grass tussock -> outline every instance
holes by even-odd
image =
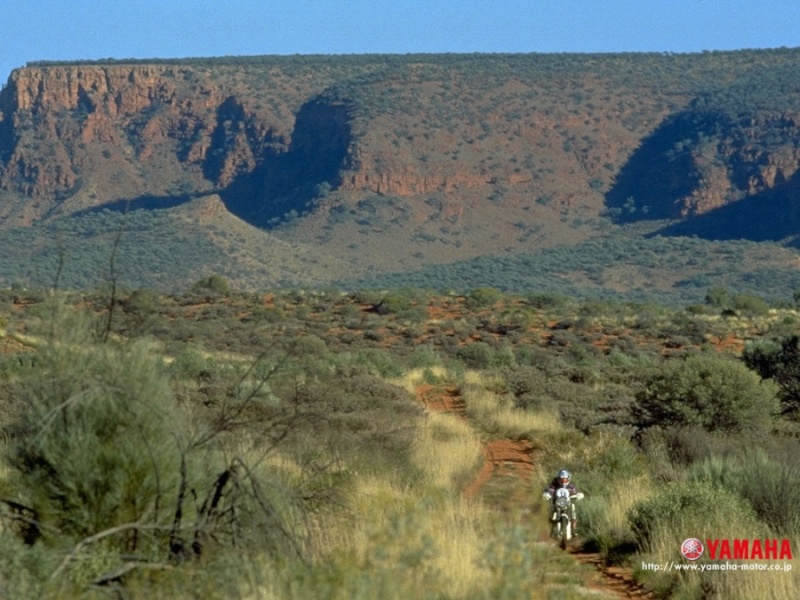
[[[551,411],[530,411],[519,409],[513,406],[511,400],[496,393],[482,386],[473,383],[465,386],[462,392],[466,405],[467,416],[480,424],[480,429],[493,434],[500,434],[515,439],[527,438],[534,439],[544,434],[555,433],[562,430],[558,414]],[[470,377],[474,381],[481,381],[476,377]]]
[[[456,415],[434,412],[429,414],[421,429],[414,447],[414,461],[423,473],[426,483],[443,488],[461,489],[478,467],[482,458],[482,443],[469,424]]]
[[[445,367],[440,365],[432,365],[434,366],[418,367],[407,370],[402,376],[391,379],[391,383],[407,391],[412,394],[415,394],[419,386],[426,384],[443,383],[455,381],[455,375]]]

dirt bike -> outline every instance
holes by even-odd
[[[581,500],[584,496],[581,492],[572,496],[567,488],[561,488],[556,491],[553,506],[554,511],[552,516],[553,528],[551,535],[558,541],[561,549],[566,549],[568,541],[573,537],[572,526],[572,511],[571,504],[573,500]],[[547,498],[551,498],[549,494],[546,494]]]

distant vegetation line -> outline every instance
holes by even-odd
[[[31,227],[0,231],[0,251],[4,257],[0,264],[0,280],[9,285],[15,284],[36,287],[53,285],[60,267],[59,286],[71,289],[89,289],[109,282],[111,247],[120,230],[121,216],[107,213],[96,213],[85,216]],[[173,221],[153,211],[136,211],[126,216],[114,267],[122,282],[128,286],[159,290],[174,290],[176,285],[182,287],[208,271],[226,272],[232,262],[215,246],[202,236],[189,230],[179,232]]]
[[[756,251],[769,251],[771,244],[740,241],[713,243],[693,238],[638,238],[610,237],[592,240],[573,246],[563,246],[506,257],[483,257],[451,264],[432,266],[417,271],[396,273],[339,282],[343,288],[391,289],[413,287],[464,292],[477,287],[488,286],[506,292],[536,291],[557,293],[572,297],[595,297],[676,305],[702,303],[709,288],[716,286],[728,287],[742,293],[753,294],[767,300],[788,300],[800,285],[800,275],[795,268],[765,268],[748,262],[748,255]],[[640,280],[640,285],[619,291],[609,286],[604,271],[611,268],[628,270]],[[665,273],[673,273],[676,281],[669,287],[661,280]],[[584,275],[587,285],[576,283],[575,273]],[[647,280],[647,272],[655,272],[652,280]]]
[[[514,293],[535,291],[555,293],[578,298],[604,298],[675,305],[702,303],[710,287],[724,287],[772,302],[789,300],[800,287],[800,274],[791,266],[782,267],[779,260],[767,265],[763,258],[780,252],[776,244],[743,241],[711,242],[695,238],[640,237],[612,236],[590,240],[583,243],[510,256],[488,256],[412,271],[348,279],[322,279],[303,286],[290,279],[277,280],[234,260],[199,229],[176,224],[168,215],[142,209],[124,215],[103,211],[32,227],[0,231],[0,284],[39,287],[52,286],[60,267],[59,286],[71,289],[89,289],[108,283],[110,250],[122,224],[122,234],[115,268],[122,284],[128,287],[168,292],[183,292],[201,277],[215,273],[237,283],[237,287],[255,290],[307,287],[337,287],[345,290],[415,288],[465,292],[483,286]],[[613,282],[620,274],[626,278],[624,287]]]

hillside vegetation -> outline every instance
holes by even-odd
[[[477,288],[465,295],[440,296],[412,289],[353,293],[280,291],[261,295],[236,291],[226,279],[216,276],[199,279],[188,292],[174,295],[113,289],[84,294],[6,290],[0,297],[0,395],[3,461],[0,473],[0,591],[5,597],[82,598],[167,596],[177,598],[553,598],[579,598],[604,585],[595,573],[549,543],[541,489],[557,469],[568,467],[587,496],[579,511],[584,547],[600,553],[604,563],[626,569],[660,598],[796,598],[800,581],[794,572],[760,572],[737,578],[718,573],[644,571],[640,565],[679,560],[679,545],[685,537],[788,539],[796,550],[800,523],[793,457],[798,452],[797,313],[792,307],[772,308],[755,297],[720,288],[709,289],[704,303],[683,308],[576,300],[552,294],[505,295],[493,288]],[[523,477],[499,473],[479,487],[475,484],[484,459],[482,448],[493,440],[525,443],[533,468]]]
[[[38,62],[13,72],[0,96],[0,247],[7,258],[1,278],[7,284],[49,286],[63,254],[62,284],[82,288],[105,280],[96,251],[119,229],[130,233],[119,263],[129,285],[175,292],[216,271],[251,292],[277,287],[323,287],[356,280],[366,287],[413,277],[413,286],[432,271],[450,280],[463,277],[465,263],[473,273],[460,292],[482,284],[521,291],[525,273],[546,272],[547,291],[588,295],[631,294],[629,299],[700,300],[701,290],[715,284],[787,296],[795,286],[798,175],[798,49],[689,54],[415,55],[314,56],[52,63]],[[640,252],[662,254],[662,264],[637,263]],[[692,244],[704,258],[686,266],[686,244]],[[732,264],[716,257],[732,253],[745,257]],[[619,265],[631,266],[627,280]]]

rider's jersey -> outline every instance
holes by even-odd
[[[565,485],[564,487],[558,479],[554,479],[547,490],[551,497],[554,497],[557,490],[563,487],[569,490],[571,496],[579,493],[577,487],[571,482]]]

